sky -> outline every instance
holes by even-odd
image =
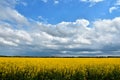
[[[120,0],[0,0],[0,55],[15,56],[120,56]]]

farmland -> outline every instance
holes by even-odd
[[[13,58],[5,57],[1,57],[0,60],[0,80],[120,80],[120,58],[19,58],[15,57]]]

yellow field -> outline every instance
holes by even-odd
[[[1,57],[0,60],[0,80],[120,80],[120,58],[9,58]]]

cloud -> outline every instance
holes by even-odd
[[[23,30],[15,30],[2,25],[0,25],[0,38],[1,42],[3,42],[5,44],[11,45],[11,47],[13,43],[13,46],[16,46],[20,44],[26,44],[31,42],[32,40],[31,36],[30,35],[30,34]]]
[[[55,0],[54,0],[54,4],[59,4],[59,1]]]
[[[38,16],[39,21],[45,23],[47,23],[47,18],[43,18],[42,16]]]
[[[0,38],[0,43],[4,45],[6,45],[17,46],[17,44],[13,43],[15,42],[5,40],[4,38]]]
[[[50,0],[52,1],[53,1],[54,4],[59,4],[59,0]],[[42,2],[47,3],[49,0],[41,0]]]
[[[56,53],[60,53],[65,51],[63,50],[67,50],[66,53],[70,55],[69,53],[72,51],[71,55],[74,55],[79,52],[79,56],[83,50],[84,51],[88,50],[88,52],[91,52],[92,49],[92,53],[99,51],[101,52],[101,54],[105,53],[105,54],[113,49],[113,51],[117,49],[118,51],[119,47],[118,45],[120,44],[119,38],[120,32],[119,33],[120,27],[119,29],[120,21],[119,23],[120,18],[118,17],[115,18],[111,20],[109,19],[98,20],[94,22],[93,23],[92,27],[88,27],[90,23],[88,20],[83,19],[79,19],[74,22],[62,22],[58,24],[54,25],[49,24],[45,24],[38,22],[37,23],[34,28],[35,28],[32,34],[30,35],[33,37],[34,41],[33,45],[37,45],[37,48],[45,49],[49,49],[48,52],[51,51],[55,51]],[[97,56],[97,53],[96,54]],[[100,53],[99,54],[100,56]]]
[[[25,2],[19,2],[24,6],[26,6],[29,5]]]
[[[82,2],[90,3],[90,7],[94,6],[95,4],[105,1],[103,0],[79,0]]]
[[[119,22],[120,18],[118,17],[111,20],[107,19],[94,21],[92,27],[88,27],[90,23],[88,20],[83,19],[79,19],[74,22],[62,22],[58,24],[54,25],[49,24],[45,24],[38,22],[36,22],[32,25],[30,26],[34,26],[34,29],[31,29],[33,30],[29,32],[29,31],[16,30],[8,28],[5,28],[5,31],[2,27],[0,32],[2,32],[0,36],[2,39],[3,37],[5,41],[3,42],[1,41],[4,45],[9,46],[16,46],[16,45],[23,51],[26,52],[26,49],[32,52],[39,52],[38,55],[43,52],[50,53],[48,52],[58,53],[59,53],[58,55],[63,55],[64,52],[69,55],[82,55],[87,51],[86,55],[92,55],[93,52],[95,56],[99,54],[95,52],[102,52],[98,55],[105,53],[110,52],[110,51],[112,47],[112,51],[117,50],[119,50],[119,47],[118,47],[120,43],[119,39],[120,31],[119,33],[120,28],[119,27],[120,23]],[[24,44],[25,49],[24,51],[22,44],[23,46]],[[6,41],[9,41],[9,43],[4,42]],[[54,55],[52,53],[50,54]],[[13,44],[11,43],[15,43]],[[58,54],[54,54],[56,55]],[[11,38],[12,37],[14,38]]]
[[[10,5],[12,5],[11,1],[10,3],[6,3],[10,0],[5,1],[3,0],[0,4],[0,11],[1,9],[0,16],[0,20],[3,21],[7,21],[14,24],[24,24],[25,25],[26,24],[27,26],[28,22],[27,19],[17,11],[13,8],[14,7]],[[15,6],[15,2],[13,0],[13,2]]]
[[[111,7],[109,9],[109,13],[112,13],[114,10],[118,10],[120,7],[120,0],[116,0],[115,4]]]
[[[8,7],[13,8],[14,8],[16,4],[17,4],[19,0],[0,0],[0,6]]]
[[[70,56],[89,55],[93,55],[91,56],[98,55],[119,55],[120,49],[120,38],[119,40],[120,34],[120,17],[118,17],[111,19],[105,19],[97,20],[93,22],[91,22],[85,19],[77,19],[76,21],[72,22],[61,22],[55,25],[50,24],[46,23],[43,23],[39,21],[30,20],[28,19],[17,11],[13,7],[9,7],[6,5],[2,5],[3,3],[0,5],[1,14],[0,12],[0,54],[3,55],[58,55]]]
[[[110,13],[114,12],[113,11],[118,9],[118,7],[111,7],[109,10]]]
[[[120,6],[120,0],[117,0],[115,4],[115,5]]]
[[[80,1],[85,2],[96,3],[104,1],[102,0],[81,0]]]

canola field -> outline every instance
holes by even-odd
[[[0,60],[0,80],[120,80],[120,58],[13,58],[1,57]]]

